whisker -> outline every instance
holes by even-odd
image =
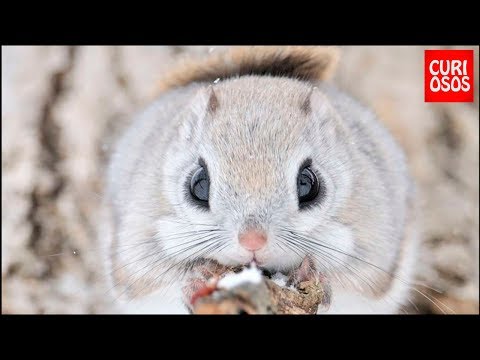
[[[52,254],[40,255],[40,257],[44,258],[49,257],[53,257],[69,255],[73,255],[78,256],[82,254],[97,251],[110,251],[113,249],[122,248],[118,253],[124,252],[123,248],[127,248],[141,245],[146,244],[158,242],[159,241],[151,237],[150,239],[132,243],[113,245],[109,245],[93,247],[82,250],[74,250],[61,252]],[[165,240],[172,238],[176,239],[180,239],[185,237],[189,237],[194,234],[203,233],[214,231],[218,230],[206,229],[198,229],[200,230],[195,230],[178,233],[165,237],[161,238]]]
[[[454,314],[453,310],[439,300],[432,296],[433,299],[429,296],[414,286],[415,285],[423,286],[435,291],[439,292],[438,290],[430,287],[424,284],[417,284],[407,281],[404,279],[383,269],[380,267],[356,256],[343,251],[332,247],[327,245],[318,239],[312,238],[307,237],[291,230],[292,229],[284,228],[282,229],[298,239],[295,240],[299,241],[301,240],[315,245],[337,252],[366,264],[377,270],[381,271],[386,274],[401,281],[406,286],[420,294],[426,298],[430,301],[444,313],[446,312],[433,300],[434,299],[440,303],[446,308]]]
[[[174,278],[159,289],[159,294],[167,294],[171,288],[176,282],[176,281]],[[194,261],[189,265],[185,265],[185,266],[178,280],[183,281],[188,272],[192,270],[195,265]],[[215,249],[209,250],[210,255],[211,254],[222,251],[225,248],[229,245],[228,242],[223,243],[225,244],[221,244]]]
[[[341,250],[342,249],[335,248],[325,244],[325,243],[318,239],[314,238],[308,237],[304,235],[300,232],[295,232],[295,235],[297,235],[303,239],[310,242],[319,243],[323,247],[340,253],[344,255],[364,263],[382,272],[403,282],[408,285],[416,285],[423,286],[429,289],[437,292],[442,293],[440,290],[436,289],[425,284],[420,283],[416,282],[410,282],[402,278],[395,274],[393,274],[386,270],[368,261],[346,252]],[[291,230],[286,229],[290,232]],[[315,240],[316,241],[312,241],[312,239]]]
[[[192,247],[198,246],[198,244],[194,244],[180,249],[172,253],[166,253],[166,250],[162,249],[161,251],[155,252],[147,255],[141,259],[139,259],[124,265],[118,269],[114,270],[115,272],[129,265],[153,256],[154,258],[153,260],[141,268],[131,273],[129,277],[132,277],[137,274],[142,270],[147,269],[144,274],[140,275],[143,276],[147,274],[148,270],[152,265],[155,266],[158,262],[168,258],[176,255],[184,251],[188,251]],[[182,243],[171,247],[177,247],[187,245]],[[112,288],[112,289],[119,285],[122,281],[118,281]],[[198,238],[193,240],[187,242],[187,243],[198,242]],[[160,254],[164,254],[158,258],[154,257]],[[199,243],[203,243],[209,240],[205,240],[205,241]],[[129,286],[134,285],[133,283]],[[139,277],[137,281],[141,278]]]
[[[164,271],[159,274],[143,288],[139,291],[134,294],[128,302],[132,301],[136,296],[146,288],[153,285],[158,280],[160,276],[164,276],[168,272],[176,267],[184,264],[192,257],[196,254],[201,254],[197,257],[203,256],[203,254],[209,251],[212,247],[216,245],[215,241],[212,244],[212,239],[207,239],[197,244],[190,246],[189,250],[190,248],[194,248],[201,245],[206,242],[210,242],[211,243],[197,250],[192,254],[187,257],[187,258],[175,263],[170,266]],[[124,290],[119,297],[125,292]],[[129,286],[133,286],[133,283],[129,285]],[[222,237],[217,236],[218,239]]]
[[[196,239],[197,243],[182,248],[170,254],[166,254],[158,259],[154,260],[152,263],[148,264],[148,267],[152,267],[151,271],[158,267],[158,263],[166,258],[172,258],[182,252],[185,252],[212,241],[212,240],[220,237],[219,235],[211,236],[205,240],[199,241],[199,239]],[[159,279],[158,277],[169,271],[173,267],[169,267],[164,273],[161,273],[153,279],[153,281],[147,286],[149,286]],[[133,283],[129,284],[129,287],[134,285],[138,280],[146,274],[146,272],[139,277]],[[181,260],[178,264],[182,264],[185,260]],[[129,277],[132,277],[135,273],[139,273],[137,271]],[[123,295],[124,291],[119,296]],[[188,259],[189,257],[185,258]]]
[[[104,278],[110,276],[126,267],[135,263],[157,255],[163,252],[164,253],[180,246],[185,246],[183,245],[189,244],[193,242],[196,242],[206,237],[208,235],[202,235],[202,236],[195,238],[185,242],[168,247],[169,248],[164,248],[159,251],[151,253],[148,254],[140,258],[136,258],[136,259],[121,266],[116,268],[108,273],[104,275]],[[172,256],[176,254],[175,252]],[[113,289],[116,285],[114,285]],[[111,290],[111,289],[107,291],[107,292]],[[145,265],[148,266],[149,264]]]
[[[375,293],[376,287],[378,287],[378,283],[360,269],[340,259],[334,255],[330,254],[325,251],[321,251],[317,249],[322,253],[329,258],[333,258],[334,261],[344,267],[351,271],[354,276],[356,276],[364,283]],[[383,301],[387,302],[387,298],[397,305],[402,307],[402,304],[395,300],[390,295],[386,294],[386,298],[382,298]]]
[[[325,259],[329,259],[340,265],[345,267],[347,270],[351,271],[353,275],[358,276],[359,279],[363,281],[374,291],[376,291],[375,290],[371,284],[365,280],[358,274],[354,271],[355,270],[358,270],[349,264],[343,262],[332,254],[328,254],[321,251],[308,244],[303,243],[302,241],[297,239],[292,239],[301,243],[303,245],[297,244],[298,246],[302,246],[307,253],[311,253],[313,251],[316,255],[320,256]],[[355,288],[356,287],[357,287],[350,279],[349,280]],[[355,269],[352,270],[351,268]]]

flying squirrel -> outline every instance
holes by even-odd
[[[108,166],[103,213],[100,223],[100,241],[109,248],[105,261],[111,284],[119,299],[125,300],[124,312],[188,313],[183,289],[196,263],[210,261],[226,266],[246,265],[253,262],[265,271],[287,273],[298,266],[307,257],[332,286],[332,299],[328,313],[396,313],[408,302],[415,261],[417,228],[415,224],[414,185],[408,171],[403,151],[371,110],[329,82],[339,58],[338,49],[327,47],[254,47],[232,47],[181,63],[161,80],[156,98],[136,116],[116,144]]]

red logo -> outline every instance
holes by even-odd
[[[474,96],[474,79],[473,50],[425,50],[425,63],[424,67],[425,91],[425,102],[473,102]]]

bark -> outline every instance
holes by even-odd
[[[288,276],[279,273],[275,275],[277,283],[268,272],[258,270],[255,265],[250,269],[239,267],[232,268],[223,266],[212,260],[201,262],[193,267],[193,274],[183,289],[184,294],[191,312],[195,314],[314,314],[328,310],[332,298],[330,283],[316,268],[310,256],[306,256],[297,268],[291,270]],[[232,278],[236,285],[232,287]],[[252,281],[251,274],[255,274]],[[245,278],[248,273],[249,277]]]
[[[305,281],[298,283],[295,290],[280,286],[268,278],[264,278],[259,284],[246,283],[229,290],[219,290],[208,296],[200,299],[195,303],[193,313],[198,314],[307,314],[316,314],[319,308],[328,308],[330,299],[330,295],[327,289],[320,283],[313,280]]]

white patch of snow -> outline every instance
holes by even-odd
[[[271,279],[274,283],[282,287],[283,287],[286,285],[288,278],[287,276],[279,272],[278,272],[274,274]]]
[[[254,265],[249,268],[245,268],[239,273],[234,273],[228,274],[218,281],[217,287],[223,289],[230,289],[240,285],[244,283],[250,283],[257,284],[261,282],[262,278],[260,270]]]

